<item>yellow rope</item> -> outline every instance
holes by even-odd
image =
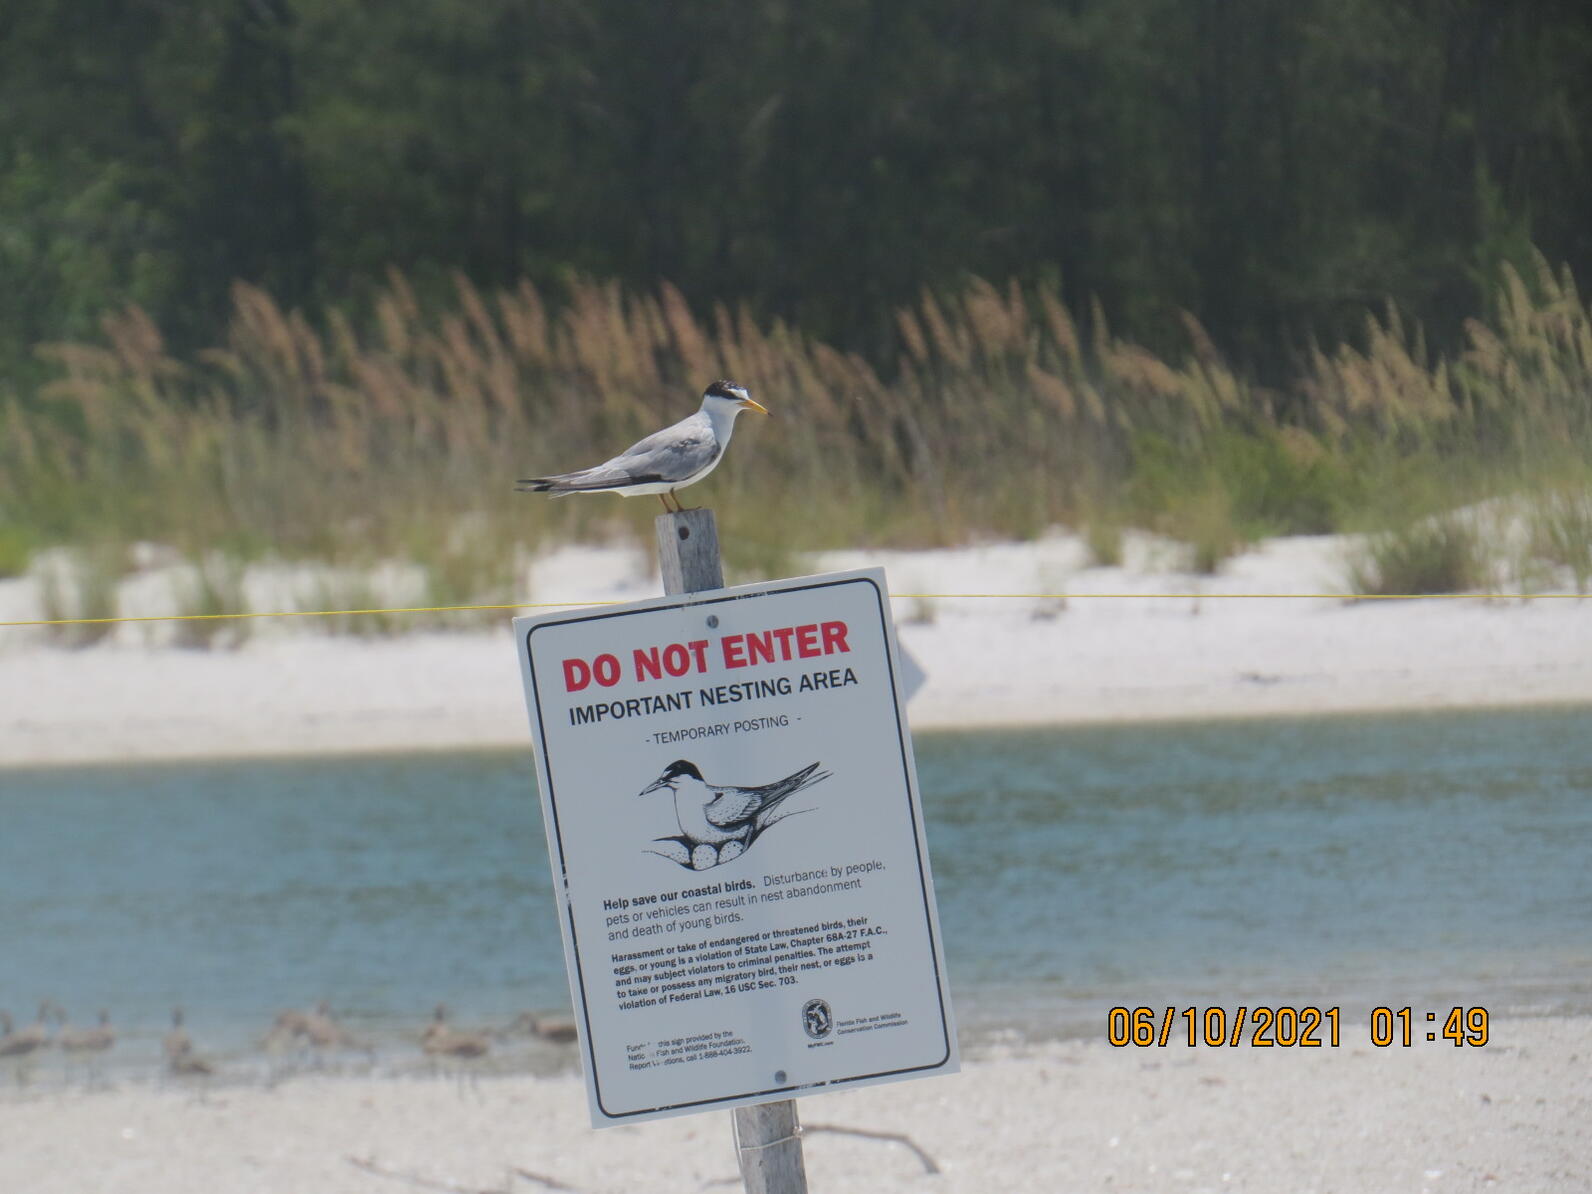
[[[1573,593],[1498,593],[1388,594],[1300,593],[1179,593],[891,593],[893,599],[946,599],[1090,600],[1094,599],[1203,600],[1313,599],[1350,602],[1367,601],[1436,600],[1444,599],[1498,601],[1551,600],[1582,600],[1592,595]],[[598,601],[542,602],[333,610],[240,612],[211,614],[120,616],[115,617],[0,621],[0,628],[270,618],[296,618],[515,610],[519,609],[595,607],[623,604],[616,600]]]
[[[318,617],[488,610],[509,610],[525,608],[559,608],[614,605],[618,601],[582,601],[555,603],[526,603],[334,610],[292,611],[267,611],[188,615],[157,615],[14,621],[0,621],[0,628],[15,627],[214,620],[286,617]]]

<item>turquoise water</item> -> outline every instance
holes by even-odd
[[[1100,1034],[1112,1005],[1287,1003],[1490,1007],[1494,1015],[1592,1011],[1592,711],[1558,710],[921,735],[916,744],[948,963],[965,1041]],[[0,771],[0,1005],[26,1021],[42,998],[60,1000],[82,1024],[105,1006],[122,1030],[121,1063],[152,1064],[172,1005],[184,1004],[195,1040],[238,1065],[248,1065],[275,1011],[326,998],[391,1067],[418,1056],[414,1042],[433,1003],[446,1001],[462,1024],[506,1023],[520,1009],[568,1006],[529,751]]]

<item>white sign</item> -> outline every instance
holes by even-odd
[[[594,1125],[600,1126],[788,1098],[823,1087],[877,1083],[956,1070],[957,1055],[894,635],[882,569],[870,569],[684,595],[591,611],[514,620],[537,757],[541,797]]]

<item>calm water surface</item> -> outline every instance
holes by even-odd
[[[1345,1007],[1485,1005],[1496,1015],[1592,1011],[1592,710],[1571,710],[922,735],[917,750],[946,949],[964,1040],[1100,1034],[1113,1004],[1315,1003]],[[224,1056],[247,1059],[275,1010],[326,998],[389,1054],[406,1056],[430,1006],[442,999],[469,1025],[505,1021],[522,1008],[567,1006],[567,994],[529,752],[0,771],[0,1005],[25,1021],[43,997],[59,999],[82,1024],[104,1005],[123,1030],[122,1058],[152,1060],[171,1005],[185,1004],[194,1036]]]

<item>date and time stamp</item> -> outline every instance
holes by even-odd
[[[1378,1049],[1409,1048],[1422,1043],[1445,1043],[1457,1048],[1483,1048],[1490,1039],[1490,1016],[1486,1007],[1452,1007],[1434,1010],[1381,1006],[1371,1009],[1367,1023],[1345,1024],[1340,1007],[1241,1005],[1233,1007],[1112,1007],[1107,1014],[1107,1042],[1116,1048],[1225,1047],[1336,1048],[1345,1043],[1366,1043]]]

